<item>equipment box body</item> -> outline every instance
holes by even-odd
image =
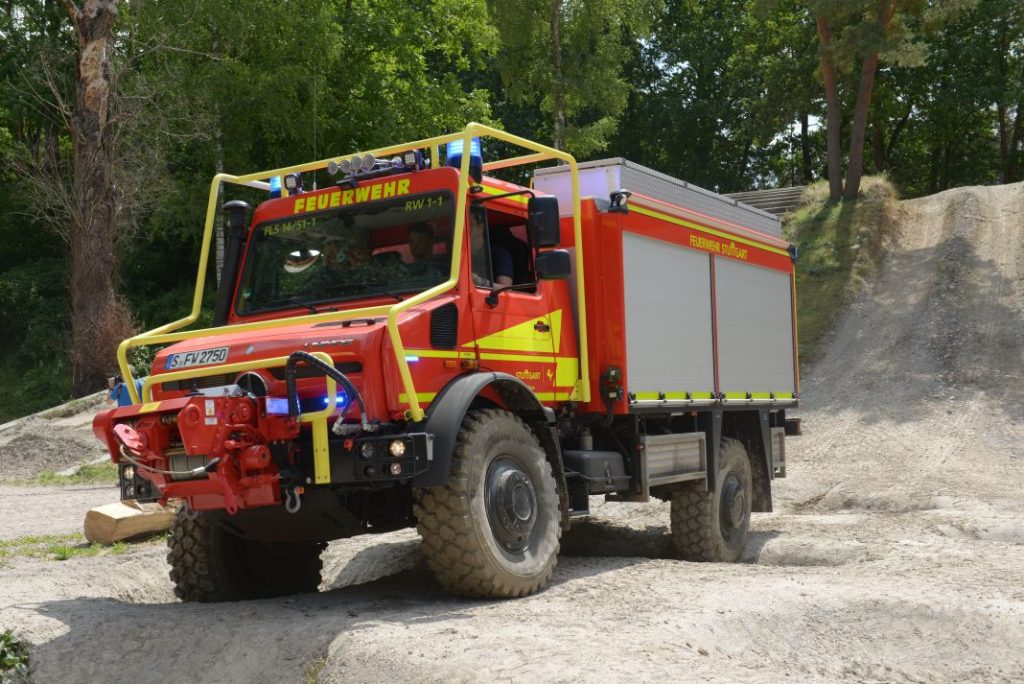
[[[581,164],[581,189],[593,196],[583,201],[582,218],[591,383],[601,389],[603,373],[610,368],[622,369],[623,401],[615,402],[616,413],[647,407],[692,406],[726,403],[762,403],[782,406],[794,404],[798,392],[793,261],[777,217],[622,160]],[[546,168],[535,177],[536,189],[559,196],[563,213],[571,210],[567,171]],[[632,192],[625,211],[609,211],[609,188]],[[598,411],[602,397],[596,391],[592,408]]]

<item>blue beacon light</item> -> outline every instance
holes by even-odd
[[[469,166],[470,172],[470,176],[478,182],[482,181],[482,147],[479,137],[473,137],[470,143],[470,161]],[[463,151],[463,140],[459,139],[447,143],[446,148],[446,162],[447,166],[458,168],[461,166]]]
[[[274,176],[270,178],[270,198],[277,198],[281,197],[282,189],[282,180],[280,176]]]

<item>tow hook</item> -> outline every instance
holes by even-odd
[[[285,508],[288,513],[293,514],[298,513],[301,507],[302,502],[301,500],[302,488],[298,486],[295,486],[286,490],[286,497]]]

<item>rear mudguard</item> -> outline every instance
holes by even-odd
[[[520,380],[509,374],[493,372],[480,372],[459,376],[447,385],[438,395],[428,409],[423,431],[433,435],[433,457],[429,469],[412,480],[413,487],[434,487],[447,485],[454,449],[462,423],[468,411],[484,390],[490,388],[499,397],[506,408],[521,418],[535,433],[550,462],[559,496],[564,528],[568,526],[568,496],[560,446],[554,422],[554,411],[541,404],[531,389]]]

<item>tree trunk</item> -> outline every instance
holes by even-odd
[[[110,112],[113,96],[110,77],[113,32],[117,11],[117,0],[90,0],[80,9],[70,0],[63,0],[78,36],[79,48],[76,58],[75,109],[71,122],[74,158],[73,209],[69,228],[70,274],[72,392],[78,396],[105,387],[105,378],[115,366],[115,347],[131,330],[130,313],[115,291],[114,277],[117,264],[114,248],[119,222],[118,202],[112,177],[113,139]]]
[[[872,141],[875,173],[881,173],[885,171],[887,165],[886,152],[886,148],[883,129],[879,121],[876,119],[872,126]]]
[[[935,194],[938,190],[939,168],[939,160],[941,152],[941,143],[936,143],[932,150],[930,155],[929,172],[929,194]]]
[[[849,200],[857,199],[861,179],[863,175],[863,164],[867,118],[879,59],[878,51],[869,54],[862,63],[861,77],[852,125],[850,141],[849,159],[844,197]]]
[[[909,120],[913,110],[912,104],[908,104],[905,113],[893,128],[891,135],[885,149],[885,158],[887,164],[891,164],[894,157],[896,148],[902,132]]]
[[[861,76],[851,133],[848,170],[844,197],[850,201],[858,197],[860,183],[863,173],[863,161],[867,120],[871,101],[874,83],[877,75],[879,59],[879,52],[873,49],[864,60],[861,71]],[[895,3],[891,0],[880,0],[878,6],[878,22],[883,33],[887,34],[895,9]]]
[[[1005,183],[1012,183],[1020,180],[1019,173],[1019,161],[1022,153],[1019,149],[1021,145],[1022,134],[1024,134],[1024,95],[1017,101],[1013,130],[1009,144],[1005,175]]]
[[[809,137],[809,115],[805,112],[801,115],[800,124],[801,126],[800,137],[802,157],[802,183],[806,185],[813,182],[813,174],[811,148]]]
[[[842,195],[841,142],[841,111],[835,67],[829,52],[833,40],[826,16],[819,16],[816,20],[821,52],[821,65],[824,83],[827,117],[827,146],[828,176],[831,200],[840,200]]]
[[[560,38],[560,31],[562,0],[551,0],[551,40],[554,89],[554,118],[553,147],[560,150],[565,150],[565,124],[566,120],[565,105],[565,91],[562,70],[562,52]]]

